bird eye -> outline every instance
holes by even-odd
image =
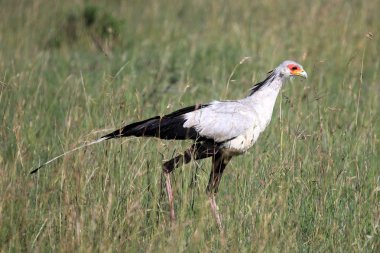
[[[297,70],[299,68],[296,66],[294,66],[290,69],[293,70]]]

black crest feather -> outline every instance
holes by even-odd
[[[270,70],[272,71],[269,71],[267,76],[264,80],[260,82],[255,84],[250,90],[249,96],[253,95],[256,92],[262,88],[266,83],[270,82],[274,79],[275,75],[275,74],[274,70]]]

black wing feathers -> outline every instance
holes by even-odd
[[[193,128],[184,128],[183,125],[185,121],[184,114],[194,111],[207,106],[208,105],[195,105],[186,107],[169,114],[162,117],[158,116],[152,117],[152,118],[130,124],[123,127],[102,137],[108,139],[125,137],[130,136],[135,136],[140,137],[144,136],[149,137],[157,137],[163,139],[175,139],[179,140],[190,139],[199,139],[197,131]]]

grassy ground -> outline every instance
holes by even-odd
[[[380,179],[379,136],[380,6],[380,1],[243,1],[114,1],[106,3],[95,1],[90,5],[85,1],[16,1],[4,0],[0,9],[0,173],[0,252],[40,251],[87,252],[156,252],[160,250],[171,252],[243,251],[250,252],[380,252]],[[310,77],[305,81],[295,80],[286,86],[278,99],[271,124],[248,154],[234,159],[228,168],[221,183],[218,201],[226,231],[226,244],[222,244],[204,193],[210,167],[210,161],[190,164],[174,172],[175,205],[178,217],[177,224],[170,227],[166,195],[162,187],[161,160],[170,158],[190,144],[150,139],[130,139],[110,141],[75,153],[50,165],[35,176],[28,175],[29,171],[43,161],[128,122],[171,111],[182,106],[219,99],[233,99],[245,96],[252,83],[265,78],[265,73],[285,59],[293,59],[302,63]],[[251,58],[239,64],[244,57]]]

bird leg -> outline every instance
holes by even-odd
[[[213,215],[216,220],[218,227],[221,233],[223,233],[223,228],[220,215],[219,214],[219,209],[216,203],[215,196],[214,194],[211,194],[208,196],[209,200]]]
[[[170,214],[171,220],[173,223],[175,220],[174,199],[173,194],[170,177],[170,173],[176,168],[183,164],[183,163],[187,163],[190,162],[191,158],[192,151],[191,148],[190,149],[185,151],[184,155],[179,155],[168,161],[166,161],[163,165],[163,170],[166,180],[166,188],[168,196],[170,210]]]
[[[164,162],[162,168],[165,176],[166,182],[166,188],[168,196],[169,203],[170,209],[170,216],[173,223],[175,221],[174,200],[173,194],[170,177],[170,173],[176,168],[182,165],[190,162],[192,158],[196,160],[206,158],[214,154],[208,145],[204,143],[195,143],[187,150],[182,154],[175,157],[168,161]]]
[[[174,202],[173,192],[172,189],[171,185],[170,174],[165,172],[164,173],[166,180],[166,188],[168,196],[169,203],[170,209],[170,217],[172,222],[176,221],[175,220]]]
[[[210,174],[210,177],[209,182],[207,188],[207,192],[209,196],[209,200],[211,207],[213,215],[215,218],[219,229],[223,236],[223,228],[220,215],[219,214],[218,207],[216,203],[215,196],[218,190],[218,187],[224,170],[231,158],[230,157],[226,157],[218,153],[217,154],[213,156],[212,165],[212,170]]]
[[[191,149],[188,150],[187,149],[183,155],[179,155],[170,160],[165,162],[163,165],[163,170],[166,180],[166,188],[168,196],[170,211],[170,217],[172,222],[176,221],[175,220],[174,200],[172,188],[171,183],[170,174],[174,169],[178,167],[184,163],[188,163],[191,159]]]

